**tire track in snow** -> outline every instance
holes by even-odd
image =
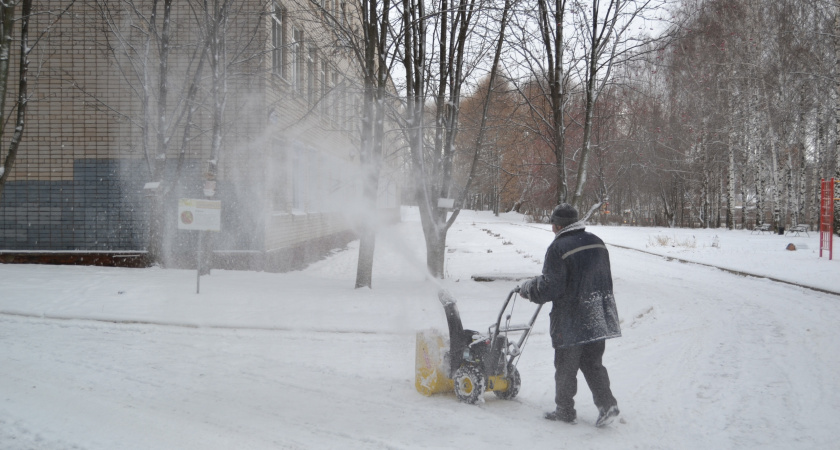
[[[399,335],[408,333],[354,329],[347,329],[323,328],[325,329],[276,326],[264,326],[241,324],[201,324],[182,322],[151,320],[104,318],[82,315],[42,313],[30,313],[0,309],[0,316],[17,317],[31,319],[39,319],[61,321],[86,321],[100,323],[120,325],[130,325],[153,326],[193,329],[224,330],[234,331],[241,330],[283,332],[305,332],[331,334],[389,335]]]
[[[687,264],[693,264],[713,268],[739,276],[766,279],[775,282],[794,286],[832,295],[840,296],[840,291],[836,291],[813,286],[769,276],[742,270],[728,268],[712,264],[699,262],[667,255],[663,255],[658,253],[613,243],[605,240],[605,243],[610,246],[638,252],[655,256],[662,258],[668,261],[676,261]],[[537,230],[546,231],[545,228],[532,225],[526,225],[514,223],[505,223],[508,225],[529,228]],[[495,222],[484,222],[483,224],[492,226]],[[482,222],[475,222],[477,224]]]
[[[775,282],[794,286],[832,295],[840,296],[840,292],[812,286],[773,277],[740,270],[732,269],[716,265],[694,261],[666,255],[662,255],[657,253],[607,242],[604,243],[614,247],[643,253],[663,258],[668,261],[676,261],[687,264],[691,264],[713,268],[739,276],[766,279]]]

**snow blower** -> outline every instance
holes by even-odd
[[[511,301],[518,292],[518,287],[509,293],[494,324],[490,325],[486,335],[463,328],[455,300],[447,291],[441,290],[437,293],[446,313],[449,334],[448,342],[439,332],[432,330],[418,332],[416,342],[416,368],[415,387],[421,394],[429,396],[436,393],[454,391],[460,401],[471,404],[478,402],[486,391],[493,391],[498,398],[509,400],[515,398],[519,391],[521,381],[516,362],[539,314],[542,305],[538,305],[528,324],[510,324],[513,307]],[[520,336],[516,343],[512,340],[516,335]]]

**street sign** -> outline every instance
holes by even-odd
[[[198,199],[179,199],[178,208],[178,229],[185,230],[216,231],[220,231],[221,219],[221,201]]]

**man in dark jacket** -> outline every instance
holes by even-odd
[[[608,373],[602,362],[606,339],[617,337],[621,335],[613,291],[609,254],[602,240],[593,234],[585,231],[583,221],[578,221],[577,209],[566,203],[557,206],[552,213],[551,222],[555,238],[547,250],[542,274],[522,284],[520,291],[521,296],[535,303],[553,303],[550,315],[550,332],[555,354],[556,409],[546,414],[545,419],[576,423],[576,411],[574,407],[574,397],[577,391],[577,371],[581,370],[593,395],[594,402],[600,413],[595,425],[600,427],[610,424],[619,413],[616,400],[612,395]]]

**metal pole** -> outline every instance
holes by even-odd
[[[201,263],[202,259],[203,239],[204,231],[199,231],[198,237],[197,252],[196,250],[197,258],[197,265],[196,269],[197,273],[196,286],[196,293],[199,294],[200,290]]]

